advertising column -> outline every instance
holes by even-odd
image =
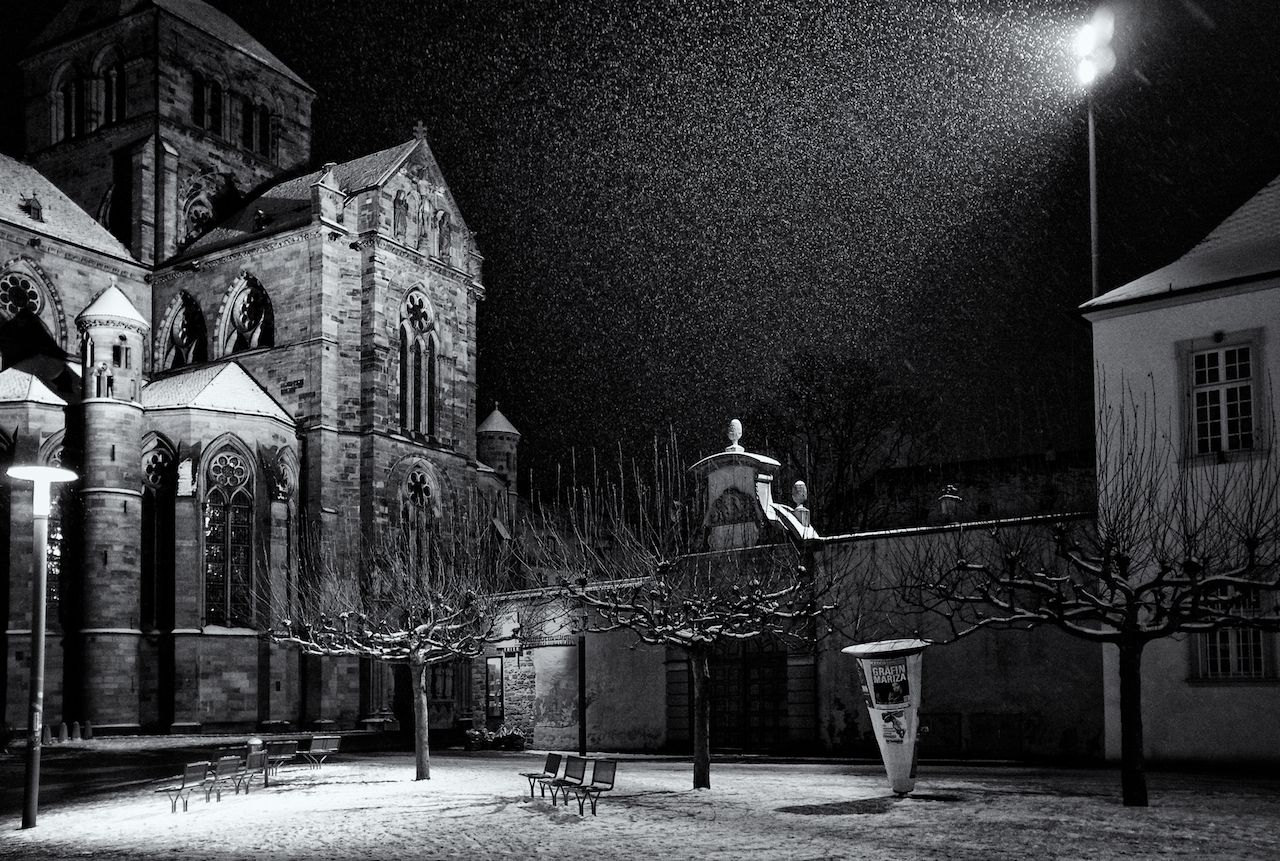
[[[862,690],[872,725],[893,792],[903,795],[913,791],[915,783],[915,760],[919,718],[921,675],[921,654],[929,642],[917,639],[895,639],[845,647],[842,651],[856,659]]]

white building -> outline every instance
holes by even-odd
[[[1270,183],[1185,254],[1168,265],[1086,303],[1082,311],[1093,327],[1096,378],[1101,410],[1144,400],[1155,407],[1148,412],[1172,446],[1171,475],[1203,481],[1224,470],[1257,469],[1274,457],[1275,384],[1280,378],[1280,177]],[[1155,640],[1146,649],[1143,662],[1143,702],[1146,755],[1153,760],[1280,760],[1280,676],[1277,672],[1277,636],[1254,629],[1226,630]],[[1117,651],[1109,646],[1105,653],[1107,757],[1118,758],[1120,745]],[[1099,461],[1105,471],[1107,454],[1099,437]]]

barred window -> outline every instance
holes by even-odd
[[[1275,678],[1274,636],[1258,629],[1248,628],[1226,628],[1197,636],[1195,637],[1196,677],[1202,680],[1241,680]],[[1257,589],[1239,590],[1228,588],[1221,591],[1213,603],[1220,611],[1247,616],[1260,615],[1262,610],[1262,592]]]

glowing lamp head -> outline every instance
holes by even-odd
[[[51,484],[73,481],[79,477],[70,470],[57,467],[25,465],[23,466],[12,466],[7,469],[7,474],[10,478],[33,482],[33,515],[47,517],[51,510]]]
[[[1080,61],[1077,67],[1077,78],[1082,85],[1088,86],[1111,71],[1115,65],[1115,55],[1110,43],[1114,34],[1115,19],[1111,10],[1105,7],[1101,7],[1095,11],[1091,20],[1080,29],[1074,41],[1074,50]]]

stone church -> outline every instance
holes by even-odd
[[[264,595],[289,586],[301,525],[318,523],[333,535],[430,520],[453,495],[479,492],[504,508],[514,489],[518,432],[497,410],[477,429],[476,323],[483,260],[420,127],[411,140],[358,159],[310,170],[312,88],[233,21],[200,0],[71,0],[39,36],[24,62],[26,161],[0,156],[0,463],[60,463],[79,474],[59,495],[50,524],[45,723],[91,721],[97,732],[246,730],[277,722],[352,727],[387,711],[391,697],[388,671],[355,659],[308,659],[263,639]],[[0,559],[4,559],[4,720],[23,728],[31,644],[31,489],[11,482],[0,487]],[[458,691],[470,687],[460,665]]]

